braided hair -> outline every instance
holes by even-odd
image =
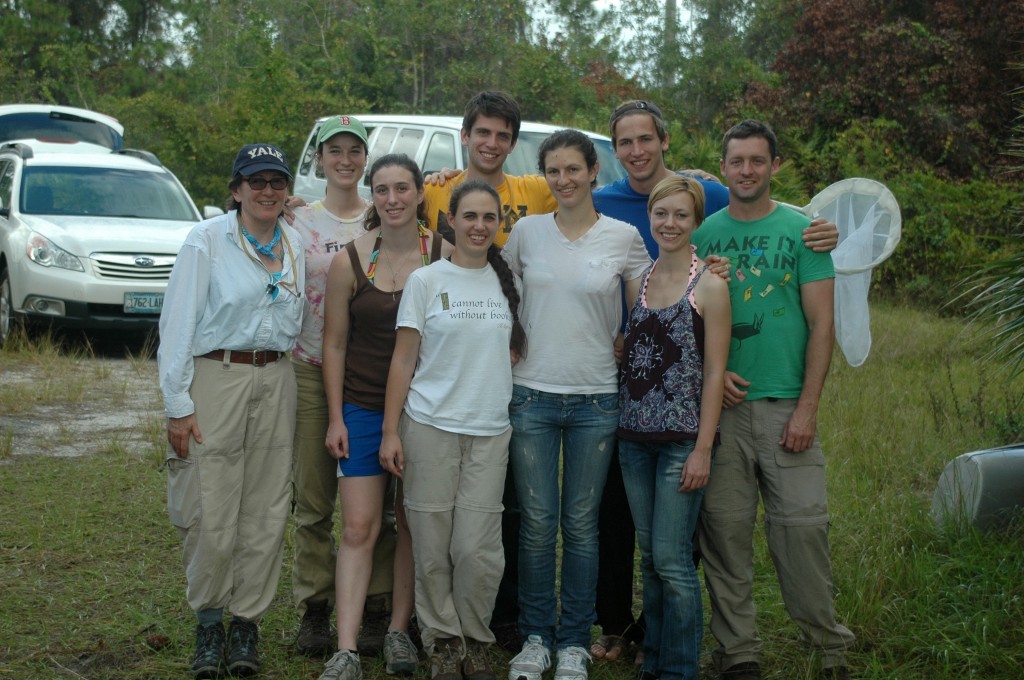
[[[487,252],[487,260],[497,275],[503,293],[507,300],[512,318],[512,331],[510,341],[510,349],[520,358],[526,358],[527,340],[525,330],[519,319],[520,295],[515,283],[515,277],[501,253],[501,248],[492,242]],[[501,202],[498,193],[490,184],[479,180],[472,180],[459,185],[452,191],[449,206],[449,214],[456,215],[461,199],[473,192],[483,192],[489,194],[498,206],[500,216]]]

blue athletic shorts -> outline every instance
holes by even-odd
[[[366,409],[346,402],[343,406],[343,416],[348,433],[349,449],[349,457],[338,460],[338,477],[375,476],[388,473],[379,463],[379,452],[382,436],[383,411]]]

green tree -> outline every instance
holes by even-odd
[[[999,0],[979,5],[966,5],[948,0],[885,2],[881,0],[851,0],[841,3],[824,0],[808,0],[795,22],[792,35],[774,64],[782,80],[778,86],[755,88],[747,100],[762,109],[777,112],[807,133],[819,128],[831,137],[859,119],[884,118],[898,122],[907,132],[913,153],[957,176],[970,176],[991,156],[1013,117],[1005,98],[1005,70],[1010,52],[1024,27],[1024,4],[1019,0]]]
[[[690,57],[683,66],[685,87],[679,95],[687,100],[691,111],[701,129],[722,128],[721,120],[723,116],[733,117],[731,113],[732,104],[742,96],[749,83],[765,80],[764,73],[747,54],[745,43],[748,17],[744,0],[691,0],[693,29],[689,40]]]
[[[0,95],[4,100],[23,101],[43,101],[68,104],[76,103],[86,106],[96,97],[89,73],[97,54],[95,49],[88,46],[82,30],[71,23],[71,12],[66,3],[53,3],[42,0],[0,0],[0,64],[4,65],[5,78],[0,79]]]
[[[173,48],[167,30],[181,0],[0,0],[0,63],[13,65],[4,72],[12,74],[0,83],[0,96],[7,99],[93,106],[100,94],[136,95],[152,86],[160,74]]]
[[[639,84],[642,88],[652,91],[658,88],[660,79],[669,59],[662,51],[664,40],[663,0],[622,0],[616,12],[609,17],[610,29],[616,36],[619,44],[617,54],[622,72]],[[672,54],[671,59],[678,59],[680,55]]]
[[[743,37],[743,49],[746,56],[763,72],[767,73],[772,70],[779,52],[792,36],[795,22],[803,4],[803,0],[747,0],[745,4],[745,29]]]
[[[528,116],[544,120],[555,120],[581,128],[605,130],[609,110],[624,100],[640,97],[642,89],[623,69],[626,62],[621,55],[624,43],[619,37],[624,34],[622,24],[613,11],[595,9],[592,0],[549,0],[546,8],[552,20],[540,18],[535,13],[533,30],[528,49],[533,54],[525,58],[520,68],[530,84],[530,98],[537,104],[523,105]],[[543,61],[549,64],[544,79],[538,78],[528,65],[532,61]],[[518,86],[514,93],[519,99],[521,91]],[[513,82],[521,82],[518,77]]]
[[[762,28],[771,22],[762,18],[776,9],[776,0],[691,0],[681,4],[677,0],[625,0],[615,20],[623,33],[630,36],[627,43],[620,46],[622,68],[668,110],[672,110],[672,117],[685,123],[687,129],[716,130],[721,127],[723,117],[733,118],[734,103],[742,97],[751,83],[766,81],[769,75],[755,58],[758,49],[771,49],[761,44],[752,47],[748,32],[756,18],[760,32],[753,39],[763,43],[768,35]]]
[[[984,322],[990,330],[992,344],[991,355],[1004,362],[1015,376],[1024,372],[1024,249],[1018,242],[1013,252],[1005,257],[984,265],[972,276],[960,284],[965,290],[958,300],[965,301],[973,319]],[[1011,94],[1017,116],[1009,142],[1007,154],[1014,164],[1013,172],[1024,172],[1024,88],[1018,88]],[[1024,236],[1024,204],[1018,203],[1014,212],[1019,219],[1017,226],[1019,230],[1017,237]],[[1024,72],[1024,64],[1014,64],[1013,71],[1019,73]]]

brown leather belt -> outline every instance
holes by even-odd
[[[226,352],[229,352],[229,362],[243,364],[251,365],[259,367],[277,361],[284,356],[283,352],[271,350],[214,350],[201,357],[219,361],[223,361]]]

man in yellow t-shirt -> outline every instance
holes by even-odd
[[[452,189],[464,181],[481,179],[496,188],[502,203],[502,225],[496,237],[496,244],[503,247],[516,221],[529,214],[543,214],[557,210],[557,204],[542,175],[509,176],[503,172],[503,164],[517,143],[521,121],[520,107],[512,97],[502,92],[485,91],[476,95],[467,103],[460,135],[462,143],[468,150],[468,168],[440,186],[432,183],[425,184],[425,197],[428,226],[452,241],[451,232],[446,219]]]

